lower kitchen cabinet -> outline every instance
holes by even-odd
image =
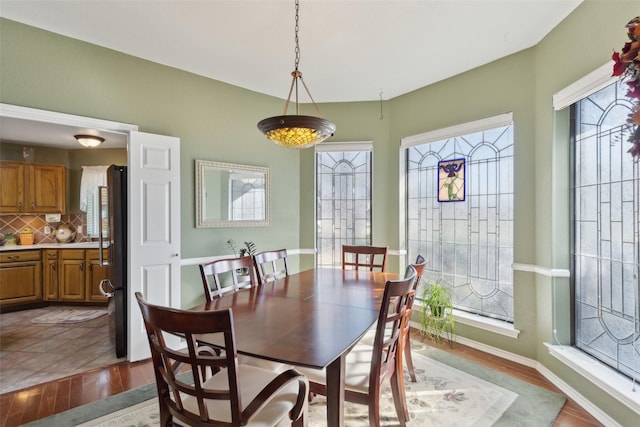
[[[60,266],[59,283],[59,301],[107,302],[107,298],[102,295],[99,290],[99,285],[102,280],[109,277],[109,267],[100,265],[99,249],[63,249],[59,251]],[[108,260],[108,249],[103,250],[103,260]]]
[[[42,251],[43,279],[43,300],[59,300],[59,263],[58,250],[54,249],[47,249]]]
[[[87,249],[85,258],[88,268],[86,276],[86,296],[88,301],[97,302],[107,302],[107,297],[103,296],[99,289],[99,286],[101,281],[110,277],[110,271],[108,266],[100,266],[100,254],[99,249]],[[109,261],[109,249],[103,249],[103,261]]]
[[[86,271],[85,249],[65,249],[59,251],[60,266],[59,281],[59,299],[62,301],[86,301],[86,287],[85,283]]]
[[[107,298],[100,293],[99,286],[101,281],[110,277],[110,266],[100,265],[100,249],[43,249],[4,251],[0,252],[0,308],[15,309],[24,305],[31,306],[35,303],[44,304],[48,302],[101,303],[107,303]],[[103,249],[103,263],[109,261],[109,249]]]
[[[0,307],[28,303],[37,302],[42,300],[42,268],[41,255],[39,250],[22,250],[18,251],[8,251],[0,253]]]

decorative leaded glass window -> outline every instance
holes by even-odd
[[[408,261],[412,262],[419,253],[428,261],[423,278],[440,282],[451,289],[455,308],[513,322],[513,276],[511,268],[513,255],[513,124],[508,124],[421,143],[413,143],[407,150],[406,180],[407,186],[407,231]],[[444,196],[438,194],[443,186],[461,182],[458,178],[451,178],[452,170],[443,179],[439,169],[442,164],[451,165],[460,170],[464,169],[464,195],[459,188],[452,194],[453,185]]]
[[[263,220],[266,206],[265,195],[265,181],[263,177],[256,178],[253,172],[247,178],[238,173],[230,177],[231,210],[229,218],[233,220]]]
[[[639,164],[627,153],[630,128],[626,123],[632,101],[625,96],[627,85],[618,81],[579,101],[572,106],[573,172],[573,278],[575,293],[575,346],[628,376],[640,379],[640,364],[639,283],[640,183]]]
[[[320,145],[316,149],[316,198],[317,220],[316,242],[318,266],[341,267],[341,249],[343,244],[354,245],[368,245],[372,244],[371,229],[371,167],[372,155],[369,143],[334,144],[324,143],[321,150],[335,149],[337,151],[320,151]]]

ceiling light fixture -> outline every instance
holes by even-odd
[[[103,141],[104,143],[104,138],[98,137],[99,136],[87,135],[76,135],[74,136],[80,144],[86,147],[90,147],[93,148],[99,146]]]
[[[295,0],[295,70],[291,73],[293,77],[290,89],[285,105],[283,115],[264,119],[257,124],[258,129],[270,140],[285,147],[299,149],[309,147],[321,142],[334,134],[336,128],[335,124],[321,117],[299,115],[298,92],[298,82],[301,82],[319,116],[321,116],[320,112],[307,87],[298,68],[300,57],[300,51],[298,34],[299,28],[299,1]],[[286,115],[292,93],[295,88],[295,97],[296,115]]]

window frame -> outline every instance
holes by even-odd
[[[430,143],[507,126],[514,126],[513,113],[509,112],[481,119],[423,133],[402,138],[400,143],[399,170],[399,182],[400,186],[399,193],[399,234],[402,240],[401,247],[408,248],[408,228],[407,213],[408,209],[407,170],[407,165],[409,148],[416,146]],[[455,312],[457,317],[461,319],[461,323],[471,324],[475,326],[486,324],[486,328],[511,337],[517,337],[520,333],[512,326],[515,319],[515,304],[512,298],[513,314],[513,319],[510,321],[494,318],[488,315],[457,310]],[[407,248],[406,252],[405,263],[410,265],[409,252]],[[512,249],[515,250],[516,242],[512,241]],[[515,195],[515,181],[513,185]],[[515,144],[515,134],[513,143]]]
[[[370,165],[370,180],[369,184],[370,188],[369,194],[370,214],[369,218],[370,226],[370,242],[373,242],[374,232],[374,228],[373,224],[374,218],[374,205],[373,201],[374,197],[374,166],[373,141],[349,141],[347,142],[324,142],[315,146],[314,155],[314,178],[315,182],[314,189],[315,216],[314,233],[314,241],[316,248],[315,264],[318,265],[318,261],[320,257],[318,243],[319,234],[318,233],[318,220],[317,216],[318,208],[318,154],[329,152],[368,152],[370,157],[369,159]],[[334,268],[340,268],[334,262]]]

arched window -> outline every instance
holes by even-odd
[[[414,137],[408,142],[402,141],[407,150],[406,159],[407,206],[406,211],[408,260],[413,260],[419,253],[427,259],[424,279],[442,282],[452,290],[454,306],[461,310],[513,322],[513,276],[511,268],[513,260],[513,127],[510,114],[466,127],[448,129]],[[442,178],[438,171],[441,164],[451,159],[464,160],[464,175],[458,177],[464,180],[464,193],[448,200],[438,196]],[[465,129],[475,129],[469,133]]]
[[[355,142],[353,143],[325,143],[316,147],[316,194],[317,228],[316,232],[317,266],[341,266],[341,248],[343,244],[356,245],[368,245],[372,244],[371,185],[372,144],[365,142]]]
[[[640,165],[626,152],[630,147],[627,140],[632,129],[626,122],[632,103],[626,96],[627,86],[623,81],[618,81],[576,102],[571,108],[572,120],[573,186],[573,268],[572,275],[575,294],[575,346],[629,377],[640,379],[640,340],[639,307],[640,207]]]

